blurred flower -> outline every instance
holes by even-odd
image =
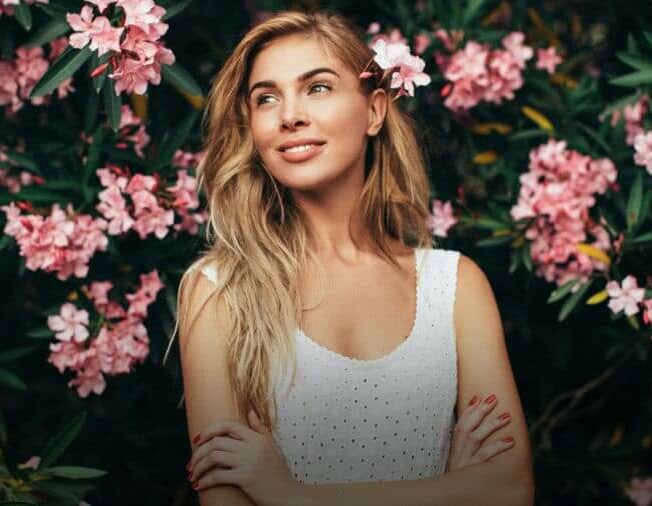
[[[644,478],[635,477],[631,479],[629,486],[625,489],[625,493],[630,500],[636,504],[636,506],[650,506],[652,503],[652,477]]]
[[[652,175],[652,130],[647,132],[642,132],[636,135],[634,142],[634,148],[636,152],[634,158],[635,163],[645,167],[649,174]]]
[[[550,46],[549,48],[545,49],[537,49],[537,57],[536,68],[545,70],[552,75],[555,71],[556,66],[562,62],[562,58],[558,55],[554,46]]]
[[[610,297],[608,306],[613,313],[617,314],[624,310],[625,314],[629,316],[633,315],[639,312],[638,303],[642,302],[645,294],[645,288],[638,288],[636,277],[629,275],[622,280],[622,287],[617,281],[613,280],[606,284],[606,289]]]
[[[382,69],[398,69],[392,75],[390,87],[399,89],[399,95],[406,94],[413,96],[415,86],[423,86],[429,84],[431,80],[430,76],[422,71],[425,66],[425,61],[419,57],[410,54],[410,49],[406,44],[400,43],[388,43],[382,39],[378,39],[372,47],[376,54],[373,59]]]
[[[454,217],[452,207],[450,202],[445,202],[434,199],[431,204],[432,206],[432,211],[428,216],[426,222],[427,227],[431,234],[442,237],[446,237],[450,228],[459,221]]]

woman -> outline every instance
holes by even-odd
[[[214,82],[208,99],[206,153],[197,172],[210,206],[209,249],[182,277],[178,300],[178,324],[187,416],[193,455],[187,468],[202,505],[364,504],[387,505],[440,504],[533,504],[533,482],[525,421],[505,348],[499,312],[489,283],[477,264],[455,251],[432,248],[426,224],[429,198],[428,180],[418,143],[409,120],[394,100],[390,73],[376,66],[372,53],[349,23],[335,14],[284,12],[252,28],[235,48]],[[513,441],[503,441],[508,425]],[[499,404],[502,416],[489,415]]]

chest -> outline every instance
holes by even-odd
[[[299,286],[303,302],[301,330],[307,337],[322,346],[340,355],[360,360],[372,360],[381,357],[399,346],[410,334],[416,317],[417,295],[416,263],[414,254],[398,258],[399,267],[378,264],[353,268],[328,268],[324,275],[317,269],[307,272]]]

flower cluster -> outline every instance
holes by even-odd
[[[9,15],[14,15],[14,7],[18,5],[21,0],[4,0],[0,0],[0,17],[4,14]],[[50,0],[22,0],[22,1],[28,5],[34,4],[35,3],[48,4]]]
[[[532,48],[524,44],[524,34],[520,32],[513,32],[502,39],[503,49],[493,49],[487,44],[470,41],[461,49],[450,55],[439,52],[435,52],[435,58],[445,78],[450,82],[442,90],[442,95],[446,97],[444,105],[454,111],[468,110],[483,101],[500,104],[504,99],[514,99],[514,92],[523,86],[524,82],[522,73],[526,66],[526,61],[533,57],[534,52]]]
[[[26,268],[33,271],[41,269],[46,272],[56,272],[59,280],[66,280],[73,274],[78,278],[85,278],[89,269],[88,263],[97,251],[107,251],[108,239],[104,232],[107,226],[107,221],[84,214],[76,214],[69,203],[65,213],[56,202],[50,211],[50,215],[45,217],[37,214],[21,215],[21,208],[12,201],[9,205],[0,207],[6,213],[7,221],[4,228],[4,233],[13,237],[19,245],[19,252],[26,260]]]
[[[634,104],[626,104],[622,109],[618,109],[612,112],[610,120],[610,126],[615,127],[621,119],[624,119],[626,136],[625,142],[629,145],[634,145],[637,135],[644,132],[643,125],[643,120],[649,105],[649,96],[643,93]]]
[[[68,13],[66,19],[75,32],[70,37],[70,46],[80,49],[88,45],[91,50],[97,51],[98,56],[111,51],[110,63],[113,69],[109,77],[115,80],[115,94],[120,95],[124,90],[128,93],[145,94],[149,83],[159,85],[161,77],[161,64],[172,64],[176,60],[173,52],[164,46],[160,39],[167,31],[169,26],[160,19],[167,11],[152,0],[85,0],[89,3],[95,5],[96,11],[89,5],[84,5],[78,14]],[[102,13],[107,13],[110,8],[120,10],[120,26],[113,26],[109,18]],[[95,69],[99,74],[108,67],[109,62]]]
[[[648,506],[652,505],[652,477],[643,478],[639,477],[633,477],[624,492],[630,500],[637,506]]]
[[[432,235],[443,237],[446,237],[450,228],[457,223],[458,219],[454,217],[451,203],[433,199],[431,213],[427,216],[426,223],[428,229]]]
[[[105,188],[99,195],[100,203],[95,207],[108,221],[108,231],[109,235],[119,235],[134,229],[142,240],[152,233],[161,240],[168,234],[169,228],[179,231],[185,230],[192,234],[198,233],[198,224],[203,223],[207,216],[205,212],[194,212],[199,206],[196,178],[189,175],[187,169],[177,170],[177,179],[173,185],[162,188],[160,184],[160,177],[157,173],[153,176],[140,174],[130,175],[128,168],[123,169],[115,165],[110,165],[96,171],[101,183]],[[175,210],[181,219],[180,223],[174,223]]]
[[[55,334],[57,342],[49,345],[50,353],[48,362],[52,364],[62,373],[68,368],[76,373],[76,377],[68,382],[68,387],[76,387],[79,397],[86,397],[92,392],[99,395],[105,390],[106,382],[104,375],[115,375],[131,372],[135,364],[144,362],[149,353],[149,339],[146,328],[143,323],[147,315],[148,306],[156,299],[158,293],[164,286],[155,270],[147,274],[140,275],[140,287],[133,293],[125,294],[130,306],[126,309],[117,302],[108,298],[108,294],[114,285],[109,281],[97,281],[81,288],[92,303],[100,323],[96,336],[90,336],[88,311],[76,308],[72,303],[66,303],[61,306],[59,315],[48,316],[48,326]]]
[[[50,42],[49,54],[46,58],[42,47],[29,48],[25,47],[16,48],[16,59],[9,61],[0,60],[0,106],[8,106],[4,113],[8,116],[14,115],[24,104],[28,99],[33,105],[41,105],[48,102],[50,96],[44,96],[28,98],[34,86],[41,78],[49,68],[51,63],[61,54],[68,44],[67,37],[61,37]],[[73,77],[69,77],[60,84],[57,89],[58,98],[66,97],[74,89],[71,84]]]
[[[530,253],[533,261],[538,264],[537,275],[543,277],[549,282],[555,281],[559,286],[575,278],[585,282],[594,270],[604,270],[606,265],[578,250],[576,244],[585,242],[587,232],[597,239],[592,245],[603,251],[612,248],[605,228],[591,220],[588,211],[595,203],[595,194],[603,194],[616,179],[617,171],[612,161],[606,158],[594,159],[567,148],[565,142],[552,139],[530,152],[529,171],[520,176],[521,187],[518,202],[511,210],[512,219],[534,218],[524,235],[532,241]]]

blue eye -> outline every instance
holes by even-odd
[[[265,100],[265,98],[269,98],[273,96],[272,95],[266,94],[261,94],[256,100],[256,104],[259,105],[261,105],[267,103]]]

